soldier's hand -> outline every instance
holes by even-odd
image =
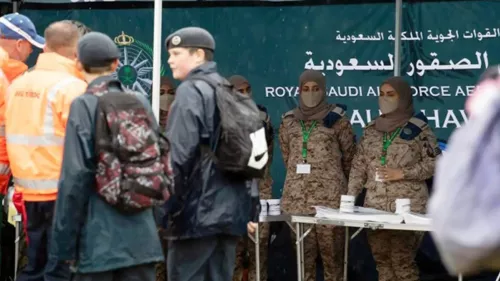
[[[379,174],[382,181],[395,181],[402,180],[404,176],[403,171],[400,169],[396,169],[384,167],[379,167],[381,168],[377,168],[377,173]]]
[[[249,234],[254,234],[256,230],[256,229],[258,226],[258,224],[253,222],[248,222],[247,226],[247,230]]]

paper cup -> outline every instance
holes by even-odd
[[[410,212],[411,210],[411,203],[410,199],[406,198],[401,198],[403,199],[396,199],[396,214],[405,214]]]
[[[280,204],[281,200],[279,199],[269,199],[271,200],[267,200],[268,206],[269,204],[268,214],[271,215],[280,215],[281,213]]]
[[[354,211],[354,209],[355,197],[350,195],[342,195],[341,197],[340,208],[340,212],[347,213],[353,213]]]

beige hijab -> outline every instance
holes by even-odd
[[[172,95],[165,93],[164,94],[160,96],[160,109],[164,111],[168,111],[176,95]],[[173,83],[169,78],[164,76],[165,77],[161,77],[160,84],[161,82],[161,88],[165,88],[164,87],[175,90],[175,87]]]
[[[375,126],[376,130],[389,133],[394,131],[398,128],[404,126],[408,121],[414,114],[413,100],[410,85],[401,77],[391,77],[383,82],[381,86],[385,84],[392,86],[399,95],[399,100],[398,107],[393,111],[387,114],[383,114],[376,119],[375,120]]]
[[[307,70],[302,73],[299,79],[300,90],[299,91],[300,95],[302,95],[302,87],[304,83],[311,82],[316,82],[323,93],[321,101],[314,107],[308,107],[304,104],[301,96],[299,96],[299,105],[294,111],[294,115],[295,119],[304,121],[309,120],[321,120],[326,117],[331,110],[332,106],[327,103],[326,96],[326,81],[324,77],[321,72],[314,70]]]

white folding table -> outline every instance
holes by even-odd
[[[344,227],[346,228],[345,237],[344,262],[344,272],[343,280],[347,281],[348,253],[348,249],[349,241],[355,237],[364,228],[375,230],[382,229],[390,230],[413,231],[423,231],[427,232],[432,230],[430,224],[416,224],[394,223],[390,223],[366,221],[335,219],[320,218],[308,216],[295,216],[294,214],[291,218],[291,224],[295,223],[296,243],[297,263],[298,281],[304,280],[304,253],[303,240],[310,232],[314,226],[318,224],[323,225],[332,225]],[[360,228],[351,236],[349,236],[349,227]],[[459,275],[457,280],[462,281],[463,277]],[[307,225],[311,225],[305,231],[304,230]]]

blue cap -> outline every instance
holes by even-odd
[[[11,13],[0,17],[0,38],[11,39],[15,39],[26,40],[36,47],[42,49],[45,44],[45,40],[42,36],[38,35],[35,27],[32,21],[27,17],[21,14],[17,13]]]

